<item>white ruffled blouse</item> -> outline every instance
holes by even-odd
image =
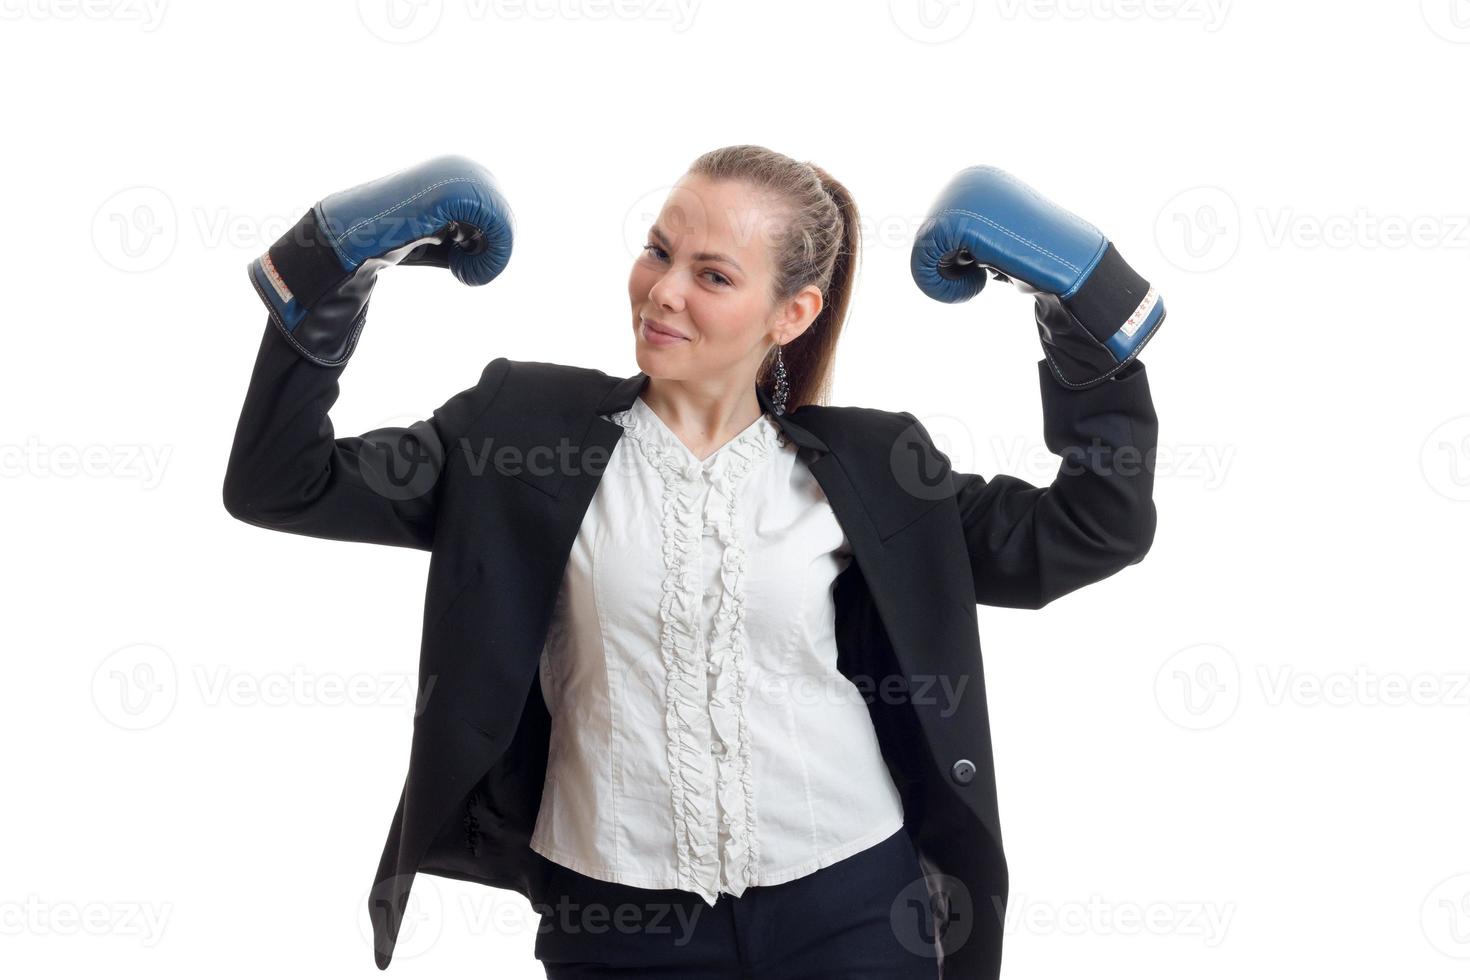
[[[739,897],[747,886],[783,883],[837,862],[887,838],[903,826],[902,802],[884,762],[861,691],[837,670],[832,583],[853,558],[848,542],[815,478],[768,413],[701,462],[639,396],[630,408],[607,416],[624,427],[572,547],[541,661],[540,683],[552,720],[544,794],[530,846],[545,858],[591,877],[646,888],[673,888],[696,893],[712,906],[721,891]]]

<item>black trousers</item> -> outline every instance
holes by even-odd
[[[759,977],[763,980],[934,980],[939,975],[923,874],[907,831],[901,829],[888,839],[834,864],[778,886],[751,886],[738,898],[721,893],[713,907],[691,892],[674,889],[645,889],[595,879],[541,858],[546,866],[547,893],[532,906],[542,915],[534,950],[549,980],[592,978],[678,978],[682,980],[730,980]]]

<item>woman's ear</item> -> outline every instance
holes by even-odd
[[[821,291],[814,285],[809,284],[785,303],[775,322],[772,332],[774,342],[783,345],[795,340],[805,332],[820,314],[824,305]]]

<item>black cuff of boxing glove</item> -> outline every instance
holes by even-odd
[[[314,207],[269,248],[267,253],[271,267],[298,303],[308,310],[314,310],[320,298],[350,274],[319,223],[317,212]]]
[[[1141,309],[1154,295],[1149,283],[1126,263],[1110,240],[1100,260],[1078,289],[1062,301],[1068,310],[1096,341],[1104,345],[1136,317],[1147,315],[1148,309]]]
[[[1075,389],[1088,388],[1113,378],[1136,358],[1163,322],[1165,314],[1161,307],[1157,316],[1150,321],[1146,333],[1136,338],[1126,356],[1120,361],[1113,350],[1093,337],[1067,309],[1064,303],[1053,294],[1037,294],[1035,304],[1038,329],[1047,363],[1056,379],[1066,387]]]
[[[369,261],[348,270],[331,243],[328,232],[319,225],[317,208],[313,208],[251,265],[251,280],[286,341],[304,357],[326,368],[345,364],[354,350],[365,320],[366,311],[379,263]]]
[[[1107,244],[1103,257],[1079,289],[1066,299],[1053,294],[1037,293],[1035,305],[1036,319],[1046,358],[1057,380],[1069,388],[1087,388],[1113,377],[1137,356],[1163,322],[1167,311],[1157,290],[1127,265],[1111,243]]]

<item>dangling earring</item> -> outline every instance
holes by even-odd
[[[774,376],[775,378],[773,406],[777,415],[784,415],[789,388],[787,378],[787,372],[782,355],[782,347],[778,345],[776,365]]]

